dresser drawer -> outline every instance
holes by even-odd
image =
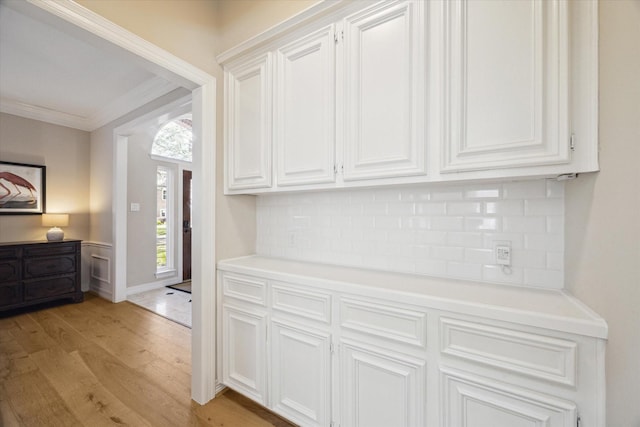
[[[76,255],[70,255],[68,256],[47,257],[26,259],[24,261],[24,278],[26,279],[72,273],[76,271]]]
[[[67,277],[61,277],[50,279],[27,282],[24,283],[24,299],[27,301],[67,294],[76,292],[76,283],[75,276],[69,276]]]
[[[0,284],[19,280],[20,276],[20,265],[18,261],[14,260],[8,261],[0,260]]]
[[[20,303],[22,300],[22,296],[21,287],[19,283],[0,283],[0,306]]]
[[[77,250],[78,244],[74,242],[68,242],[70,243],[44,244],[40,244],[29,246],[25,246],[23,256],[28,257],[55,256],[60,255],[75,254]]]
[[[8,246],[10,247],[0,247],[0,260],[14,260],[18,258],[19,254],[19,249],[18,247],[14,247]]]

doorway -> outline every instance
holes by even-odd
[[[128,157],[127,184],[128,201],[131,206],[127,220],[130,226],[127,235],[128,243],[127,264],[127,300],[159,315],[188,327],[192,327],[192,312],[191,279],[192,273],[191,226],[193,193],[192,189],[193,137],[191,102],[190,97],[184,97],[149,113],[150,118],[134,127],[128,135],[127,150]]]
[[[216,386],[216,338],[215,315],[215,286],[202,286],[203,283],[215,283],[215,264],[203,260],[215,259],[215,193],[216,171],[216,121],[209,118],[216,118],[216,78],[120,27],[72,2],[36,2],[30,4],[51,16],[59,17],[75,31],[87,31],[91,38],[103,46],[109,45],[134,58],[155,72],[191,91],[193,98],[194,134],[200,143],[196,145],[193,167],[193,191],[197,196],[192,209],[193,227],[196,232],[192,239],[193,249],[192,281],[194,294],[192,340],[192,398],[202,405],[215,396]],[[127,167],[126,147],[127,141],[126,129],[118,128],[114,130],[113,146],[103,170],[104,177],[111,185],[113,190],[104,217],[110,217],[112,243],[104,246],[113,259],[107,263],[108,281],[112,284],[111,297],[115,303],[126,299],[127,207],[126,181]]]

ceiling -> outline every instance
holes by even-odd
[[[25,1],[0,0],[0,111],[7,113],[88,131],[92,131],[175,89],[179,86],[152,72],[139,61],[97,42],[92,36],[52,16]]]

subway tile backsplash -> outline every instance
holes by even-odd
[[[324,263],[505,284],[560,288],[564,287],[564,183],[553,180],[538,179],[523,181],[466,185],[439,185],[373,189],[360,189],[313,193],[297,193],[257,196],[257,253],[261,255]],[[508,271],[495,264],[494,248],[497,243],[508,243],[512,249],[512,265]]]

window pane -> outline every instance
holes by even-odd
[[[192,161],[192,142],[193,138],[191,120],[191,115],[169,122],[159,130],[155,137],[151,152],[152,154],[173,159],[190,162]]]
[[[157,267],[167,267],[167,228],[166,217],[167,199],[166,195],[167,189],[168,174],[166,170],[158,169],[157,172],[157,206],[156,237]]]

